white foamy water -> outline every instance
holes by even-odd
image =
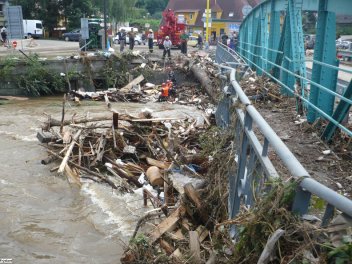
[[[102,218],[99,220],[96,215],[94,220],[108,226],[109,230],[114,234],[120,233],[123,237],[128,239],[134,233],[135,224],[145,211],[151,210],[152,206],[144,207],[142,192],[138,192],[121,194],[117,191],[113,191],[107,186],[95,183],[84,183],[81,189],[81,193],[89,198],[91,201],[104,214],[98,214],[98,218]]]

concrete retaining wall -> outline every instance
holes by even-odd
[[[58,74],[72,72],[76,72],[88,77],[90,74],[92,79],[99,79],[104,78],[102,70],[107,61],[107,59],[103,57],[91,57],[87,58],[74,59],[58,60],[52,60],[42,61],[45,68]],[[16,86],[14,81],[17,76],[24,74],[28,71],[28,66],[22,61],[18,62],[14,71],[11,80],[0,80],[0,95],[7,96],[18,96],[25,95],[24,91]],[[88,91],[94,91],[94,87],[85,86],[84,88]],[[4,66],[0,64],[0,69]],[[89,83],[88,81],[83,83]]]

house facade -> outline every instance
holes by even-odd
[[[8,6],[9,2],[8,4],[8,0],[0,0],[0,26],[5,26],[5,16],[4,11],[6,6]]]
[[[235,31],[238,31],[240,25],[243,19],[253,7],[260,3],[260,0],[209,0],[210,8],[209,17],[211,18],[209,22],[209,31],[211,35],[211,39],[215,40],[224,33],[229,34]],[[205,33],[206,23],[205,24],[207,0],[170,0],[166,8],[174,11],[179,20],[184,21],[190,34]]]

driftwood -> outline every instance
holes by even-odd
[[[108,183],[112,188],[116,189],[119,187],[117,186],[105,176],[101,174],[94,172],[71,161],[68,161],[67,163],[89,174],[97,177],[100,179],[104,182]],[[55,156],[60,159],[62,159],[64,158],[60,156],[54,152],[50,150],[46,150],[52,155]]]
[[[63,123],[64,126],[69,125],[71,125],[73,123],[77,124],[102,121],[107,121],[112,119],[112,114],[110,113],[104,113],[106,114],[102,114],[90,117],[89,118],[85,117],[75,118],[71,118],[74,120],[65,120]],[[58,119],[51,118],[46,124],[48,128],[57,126],[61,126],[61,120],[56,120]],[[124,114],[119,114],[119,120],[130,121],[133,119],[131,116]]]
[[[214,90],[212,82],[209,78],[207,73],[202,69],[199,67],[195,65],[194,64],[191,68],[191,70],[194,75],[201,84],[205,90],[206,92],[210,97],[213,102],[214,103],[215,103],[215,99]]]
[[[265,264],[269,263],[270,259],[274,252],[273,252],[275,248],[276,243],[283,234],[284,236],[285,231],[281,229],[277,229],[273,234],[268,240],[262,253],[257,263],[258,264]]]
[[[144,80],[144,76],[142,75],[140,75],[125,86],[119,90],[119,93],[127,93],[132,89],[134,85],[138,85],[140,83]]]
[[[189,231],[189,239],[190,251],[192,255],[191,257],[192,261],[192,263],[197,263],[195,264],[201,263],[200,250],[200,245],[198,233],[195,231]]]
[[[180,206],[165,219],[157,226],[155,228],[149,235],[150,239],[150,243],[152,244],[158,240],[165,232],[167,232],[171,231],[175,229],[178,222],[182,217],[185,213],[185,208],[182,206]]]
[[[59,174],[64,172],[65,166],[67,164],[69,157],[70,156],[74,146],[82,131],[83,130],[78,130],[72,139],[72,141],[66,153],[58,170],[58,172]]]
[[[201,200],[197,192],[194,188],[192,184],[193,183],[189,183],[184,186],[185,195],[186,195],[192,202],[196,207],[202,222],[202,223],[206,224],[208,220],[208,215],[205,211],[203,206],[202,205]]]
[[[159,242],[162,249],[164,249],[164,251],[165,251],[167,255],[171,255],[174,251],[175,250],[173,246],[171,245],[166,241],[162,239],[160,239],[160,242]]]
[[[115,161],[105,155],[104,158],[109,162],[112,164],[112,168],[121,178],[125,178],[130,183],[132,183],[139,188],[143,186],[137,179],[132,176],[131,176],[125,171],[118,166]]]

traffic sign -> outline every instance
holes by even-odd
[[[89,25],[88,18],[81,18],[81,31],[80,29],[81,38],[85,40],[88,39],[89,39],[89,28],[88,23]]]
[[[7,22],[7,25],[6,23],[8,38],[11,39],[15,39],[15,38],[19,39],[23,39],[24,35],[23,24],[22,7],[20,6],[9,6],[5,8],[5,18]]]

